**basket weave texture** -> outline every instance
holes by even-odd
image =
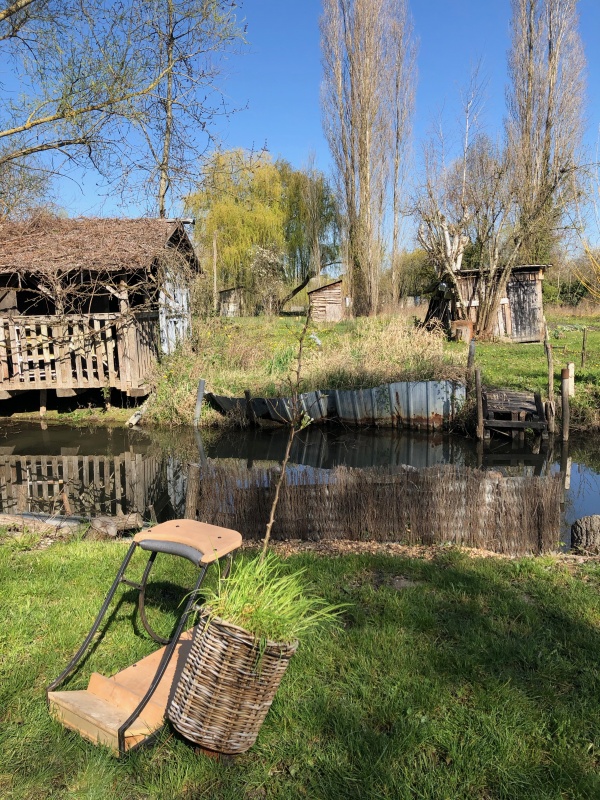
[[[168,710],[168,716],[175,729],[188,739],[208,749],[227,754],[242,753],[249,749],[254,743],[291,657],[297,649],[298,643],[282,644],[269,641],[261,643],[246,630],[215,617],[202,616],[196,627],[191,647]]]

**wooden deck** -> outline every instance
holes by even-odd
[[[486,439],[492,430],[506,433],[514,437],[518,435],[524,436],[525,429],[532,430],[546,436],[548,428],[543,404],[539,393],[533,393],[502,390],[491,390],[483,387],[481,394],[483,418],[483,434]]]
[[[0,316],[0,399],[6,399],[18,391],[56,389],[59,395],[92,388],[115,388],[134,396],[147,394],[146,377],[157,356],[157,335],[158,313],[145,313],[126,316],[106,314],[54,316]]]
[[[113,455],[79,455],[75,453],[56,455],[16,455],[0,451],[0,512],[7,514],[40,513],[52,515],[65,513],[86,516],[120,516],[136,511],[143,516],[150,505],[158,509],[165,500],[159,496],[161,473],[160,461],[155,456],[131,451]]]

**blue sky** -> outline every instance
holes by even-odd
[[[227,75],[222,84],[232,107],[247,107],[219,125],[219,135],[223,146],[261,149],[265,144],[274,157],[282,156],[298,167],[304,165],[311,151],[315,151],[318,167],[329,169],[329,154],[322,134],[319,101],[321,74],[318,21],[321,11],[321,0],[245,0],[240,16],[245,18],[249,45],[244,55],[231,57],[226,65]],[[409,0],[419,44],[418,67],[419,76],[414,133],[415,154],[434,121],[442,112],[449,128],[459,117],[459,91],[468,81],[472,66],[481,58],[483,74],[488,78],[483,124],[490,134],[498,131],[502,124],[506,78],[506,54],[509,47],[510,0]],[[595,148],[600,120],[600,49],[596,46],[600,31],[600,0],[579,0],[581,30],[588,62],[588,145]],[[100,200],[91,177],[85,181],[83,193],[72,186],[63,186],[62,200],[70,213],[116,213],[111,200]],[[135,216],[136,208],[119,210]]]

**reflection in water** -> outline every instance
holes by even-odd
[[[235,462],[235,468],[273,467],[283,458],[288,434],[284,429],[212,432],[207,436],[190,429],[170,431],[134,430],[123,428],[77,428],[50,425],[43,431],[37,423],[10,423],[3,426],[0,435],[0,510],[4,513],[69,513],[86,516],[140,512],[145,519],[184,516],[188,462],[211,463],[222,466]],[[342,466],[359,469],[381,467],[387,470],[407,465],[419,469],[446,464],[498,471],[507,476],[541,476],[560,471],[566,486],[563,537],[573,521],[581,515],[600,513],[600,465],[593,440],[571,444],[571,456],[559,445],[541,452],[512,450],[512,445],[492,441],[492,447],[485,450],[472,441],[439,433],[425,434],[404,431],[310,427],[296,436],[290,463],[318,470],[330,470]]]

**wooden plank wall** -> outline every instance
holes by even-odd
[[[543,337],[543,316],[542,283],[543,272],[537,267],[530,270],[515,270],[508,284],[506,296],[501,299],[498,316],[493,332],[496,336],[507,337],[520,342],[541,341]],[[478,301],[477,288],[479,277],[475,275],[462,275],[458,280],[463,297],[469,301],[469,318],[476,323]]]
[[[312,313],[311,314],[313,321],[318,322],[335,322],[341,320],[343,315],[342,294],[342,283],[337,283],[312,291],[309,296]]]

